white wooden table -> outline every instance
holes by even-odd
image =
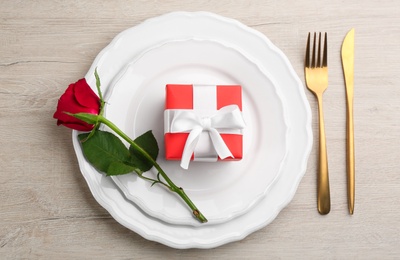
[[[400,3],[394,0],[380,1],[282,1],[278,0],[242,1],[211,0],[207,1],[16,1],[2,0],[0,4],[0,231],[0,259],[137,259],[186,258],[209,259],[213,257],[236,259],[252,258],[265,259],[395,259],[400,257],[400,66]],[[95,57],[120,31],[138,24],[146,19],[173,11],[201,11],[212,12],[235,19],[263,33],[286,54],[301,79],[304,79],[303,66],[306,37],[309,31],[327,31],[329,36],[329,87],[324,96],[326,130],[329,160],[332,203],[331,213],[326,216],[318,215],[316,208],[316,141],[313,148],[306,173],[293,200],[271,224],[240,241],[209,250],[176,250],[145,239],[120,225],[96,202],[80,172],[72,145],[70,129],[56,126],[53,117],[58,97],[63,93],[68,84],[84,76]],[[356,201],[355,214],[350,216],[347,210],[345,148],[345,93],[340,54],[341,41],[351,27],[356,28],[355,117],[356,173]],[[307,95],[316,119],[316,101],[308,90]],[[316,137],[317,123],[314,119],[313,128]]]

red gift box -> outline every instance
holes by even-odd
[[[194,152],[190,154],[190,160],[199,161],[238,160],[242,159],[243,141],[242,128],[244,128],[244,123],[241,112],[242,110],[242,90],[240,85],[184,85],[168,84],[166,87],[166,100],[164,120],[165,130],[165,155],[167,160],[181,160],[185,147],[191,138],[188,135],[197,130],[198,138],[191,146],[195,146]],[[186,121],[190,123],[196,118],[202,122],[194,124],[203,125],[203,129],[186,129],[180,132],[171,129],[171,125],[177,122],[178,112],[181,117],[185,117]],[[221,140],[229,151],[230,155],[226,158],[221,159],[220,153],[214,142],[217,135]],[[214,114],[224,114],[223,110],[225,112],[225,119],[230,116],[226,116],[229,113],[235,114],[236,121],[241,121],[233,124],[231,118],[227,119],[228,125],[233,125],[228,127],[218,119],[215,119]],[[215,129],[209,129],[210,119],[204,118],[214,118],[210,121],[217,121],[221,124],[216,123]]]

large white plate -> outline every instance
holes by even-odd
[[[148,20],[119,34],[96,58],[86,77],[89,84],[95,87],[95,81],[93,74],[95,67],[99,67],[99,71],[102,76],[103,87],[110,85],[116,74],[137,55],[147,48],[172,39],[182,39],[190,37],[198,37],[218,40],[231,45],[245,53],[249,57],[256,58],[259,64],[270,73],[282,88],[281,90],[287,102],[288,119],[291,126],[288,138],[289,149],[281,175],[266,197],[255,207],[247,213],[223,224],[194,227],[179,225],[171,225],[153,218],[142,212],[134,203],[130,203],[119,190],[111,179],[95,171],[86,161],[83,157],[77,136],[78,132],[73,130],[72,139],[82,173],[95,198],[118,222],[149,240],[156,241],[175,248],[211,248],[242,239],[253,232],[264,227],[273,221],[278,214],[292,199],[305,172],[310,151],[312,146],[311,113],[301,81],[295,73],[286,56],[261,33],[246,26],[235,20],[204,12],[194,13],[179,12],[168,14]]]
[[[134,138],[147,131],[152,129],[160,147],[160,154],[157,161],[170,177],[179,187],[183,187],[188,195],[208,219],[208,224],[217,224],[227,221],[244,213],[256,204],[269,190],[280,171],[284,157],[288,150],[287,143],[288,127],[278,86],[256,65],[236,50],[215,41],[196,39],[169,41],[144,52],[122,72],[116,83],[106,97],[107,103],[106,116],[126,133]],[[188,170],[182,169],[177,161],[168,161],[164,160],[163,123],[163,112],[165,104],[165,87],[167,83],[221,85],[238,84],[242,86],[243,98],[243,112],[246,125],[244,132],[244,159],[236,162],[192,162]],[[190,210],[184,202],[159,185],[154,186],[132,174],[111,177],[130,200],[134,202],[150,215],[172,224],[203,225],[193,218]],[[145,174],[155,179],[157,171]]]

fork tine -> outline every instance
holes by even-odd
[[[319,32],[318,48],[317,63],[316,67],[321,67],[321,32]]]
[[[314,68],[315,68],[316,63],[315,65],[315,63],[316,59],[315,61],[316,49],[316,33],[314,32],[313,48],[312,52],[312,56],[311,67]]]
[[[305,67],[310,67],[310,32],[308,35],[306,50],[305,63]]]
[[[328,45],[327,40],[327,34],[325,31],[324,44],[323,59],[323,63],[322,65],[323,67],[327,67],[327,43]]]

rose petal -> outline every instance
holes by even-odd
[[[80,124],[65,122],[63,122],[59,120],[57,121],[57,125],[64,125],[64,126],[75,130],[82,131],[90,131],[95,127],[92,125],[90,125],[84,122],[82,123],[84,124]]]
[[[64,121],[72,120],[69,118],[75,118],[65,113],[66,112],[71,113],[75,113],[86,112],[85,110],[88,108],[82,107],[77,103],[76,103],[74,98],[72,97],[74,96],[68,97],[67,93],[66,95],[65,93],[60,99],[58,103],[57,109],[53,117]],[[77,120],[79,119],[75,119],[75,121]]]
[[[85,79],[79,79],[75,84],[73,89],[76,100],[80,105],[85,107],[88,108],[94,109],[96,115],[99,113],[100,105],[100,101],[99,97],[95,94],[91,88],[87,83]]]

